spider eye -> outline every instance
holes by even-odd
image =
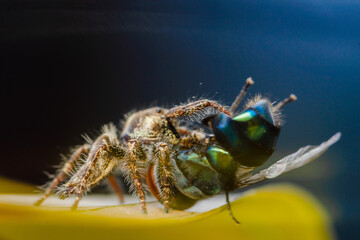
[[[222,113],[215,117],[211,124],[216,138],[220,145],[230,152],[233,158],[243,166],[254,167],[262,165],[271,155],[274,151],[277,140],[280,130],[280,128],[274,125],[274,119],[271,110],[266,101],[260,101],[233,118],[230,117]]]
[[[161,108],[157,108],[156,111],[156,113],[162,113],[162,109]]]

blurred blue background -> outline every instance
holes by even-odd
[[[169,106],[194,98],[204,96],[218,100],[229,106],[248,76],[254,77],[255,85],[250,89],[249,96],[260,93],[274,100],[281,100],[294,92],[299,100],[285,108],[285,123],[278,144],[278,150],[268,164],[309,144],[319,144],[338,131],[343,133],[342,139],[317,161],[303,168],[274,180],[295,182],[306,188],[318,197],[334,218],[336,233],[340,239],[353,239],[360,234],[360,204],[359,179],[360,163],[358,155],[360,110],[358,106],[360,85],[360,2],[352,0],[256,1],[252,0],[234,1],[126,1],[38,1],[2,1],[0,19],[1,98],[3,130],[1,140],[2,151],[0,175],[41,185],[47,180],[42,171],[54,172],[51,167],[59,162],[59,153],[67,151],[69,146],[81,143],[80,133],[86,132],[95,135],[102,124],[110,122],[118,122],[128,110],[144,108],[154,103]]]

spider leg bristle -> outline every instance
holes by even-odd
[[[33,204],[37,206],[41,205],[44,200],[50,196],[50,195],[53,191],[67,176],[73,169],[79,160],[80,160],[83,153],[87,153],[91,147],[87,144],[85,144],[74,150],[69,159],[64,164],[60,171],[58,171],[58,173],[48,185],[43,196],[37,201]]]

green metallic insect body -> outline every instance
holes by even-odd
[[[251,167],[256,167],[262,165],[271,155],[274,151],[277,140],[280,130],[279,126],[275,126],[274,120],[271,111],[270,107],[263,99],[253,106],[241,113],[236,117],[232,118],[224,114],[220,114],[213,119],[211,126],[217,140],[223,147],[229,151],[235,160],[239,162],[242,166]]]
[[[262,165],[271,155],[275,149],[276,140],[279,134],[280,128],[274,125],[275,123],[270,107],[266,101],[262,100],[234,117],[221,113],[213,117],[210,121],[210,125],[215,135],[216,143],[208,147],[205,152],[197,151],[191,149],[181,150],[177,152],[173,165],[174,169],[174,184],[179,192],[177,196],[181,194],[193,200],[208,198],[221,192],[227,192],[236,189],[236,174],[239,169],[247,169],[252,170],[254,167]]]
[[[215,141],[205,150],[196,150],[196,148],[184,149],[178,150],[172,163],[174,176],[173,185],[173,195],[171,203],[171,207],[175,209],[186,209],[195,204],[197,200],[208,198],[225,191],[229,212],[235,222],[238,222],[231,212],[228,193],[236,189],[253,184],[268,178],[272,178],[284,172],[303,165],[311,159],[317,158],[317,151],[324,152],[330,145],[337,141],[340,137],[339,133],[335,135],[327,142],[314,149],[314,153],[307,153],[307,147],[302,150],[279,161],[269,168],[257,174],[252,176],[251,172],[257,167],[265,163],[270,157],[275,150],[276,143],[280,132],[281,122],[278,117],[278,110],[285,104],[296,99],[293,95],[289,98],[274,107],[268,100],[262,99],[254,99],[252,103],[248,105],[245,110],[233,117],[223,113],[219,113],[208,117],[204,122],[209,126],[215,137]],[[302,157],[307,154],[310,154],[299,163],[295,164],[298,158]],[[244,179],[242,182],[238,179]]]

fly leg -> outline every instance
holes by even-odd
[[[229,109],[230,112],[233,113],[239,105],[246,94],[248,90],[249,87],[254,84],[254,82],[251,77],[250,77],[246,79],[246,83],[245,84],[236,98]]]
[[[44,194],[34,205],[38,206],[41,205],[44,200],[49,197],[49,196],[52,192],[68,175],[74,168],[74,167],[77,163],[83,154],[85,154],[89,152],[90,146],[89,144],[84,144],[76,149],[71,155],[67,161],[65,162],[63,166],[58,173],[55,178],[54,178],[46,189]]]
[[[290,103],[297,100],[297,98],[294,94],[290,94],[290,96],[277,104],[274,108],[277,109],[281,109],[281,108],[289,103]]]

